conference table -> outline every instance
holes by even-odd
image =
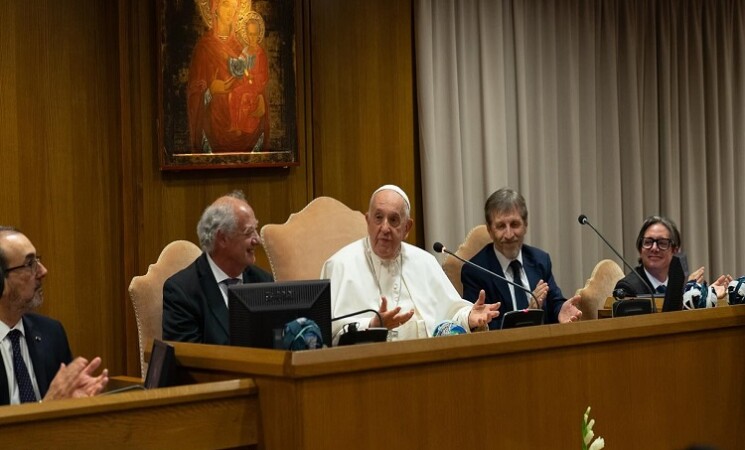
[[[178,343],[173,343],[181,372],[181,386],[98,398],[76,400],[45,404],[0,408],[0,432],[3,442],[27,442],[18,436],[25,426],[40,434],[38,442],[63,442],[74,433],[87,436],[74,442],[78,448],[100,448],[110,434],[117,437],[120,447],[163,448],[186,442],[185,448],[253,447],[269,449],[438,449],[443,448],[570,449],[582,448],[581,424],[584,412],[591,405],[595,434],[605,438],[607,448],[640,449],[681,449],[698,442],[723,450],[743,448],[745,411],[743,380],[745,373],[745,306],[725,306],[704,310],[674,312],[407,341],[390,342],[296,352]],[[207,387],[199,404],[183,398]],[[100,424],[85,415],[94,410],[105,417]],[[152,428],[149,435],[133,437],[146,424]],[[125,410],[142,415],[136,420],[124,416]]]

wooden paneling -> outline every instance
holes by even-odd
[[[0,414],[0,429],[4,446],[16,448],[73,448],[78,449],[125,448],[148,449],[181,448],[254,448],[259,438],[257,388],[252,380],[243,379],[143,391],[134,391],[103,397],[58,401],[41,404],[27,404],[1,409]]]
[[[411,2],[396,0],[347,0],[343,1],[312,1],[310,5],[313,138],[316,194],[334,197],[356,210],[366,211],[371,192],[382,184],[393,183],[403,188],[410,196],[415,218],[418,205],[418,189],[414,90],[413,59],[413,39]],[[416,227],[410,234],[409,241],[416,243],[418,232]]]
[[[40,312],[60,320],[66,328],[74,353],[88,356],[101,355],[112,370],[121,372],[125,333],[123,296],[121,187],[118,54],[116,5],[94,0],[47,1],[31,0],[4,4],[0,16],[0,139],[2,161],[0,171],[3,188],[0,194],[0,222],[20,228],[33,241],[49,272],[44,282],[45,300]]]

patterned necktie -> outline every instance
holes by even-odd
[[[33,402],[37,401],[32,382],[26,365],[24,362],[21,354],[20,341],[22,334],[20,330],[14,329],[8,333],[12,346],[12,356],[14,373],[19,390],[20,399],[21,403]]]
[[[518,288],[513,286],[514,297],[515,301],[516,308],[519,310],[528,308],[528,302],[526,294],[524,290]],[[521,263],[517,260],[511,261],[509,266],[511,270],[513,277],[513,281],[518,284],[524,286],[521,277]]]
[[[666,293],[666,285],[658,285],[655,292],[663,294]]]

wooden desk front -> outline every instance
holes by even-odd
[[[108,449],[123,448],[140,449],[191,448],[224,448],[255,445],[258,441],[257,423],[258,403],[255,384],[250,380],[243,379],[175,387],[146,391],[135,391],[91,398],[55,401],[41,404],[29,404],[0,407],[0,440],[2,447],[16,449],[39,448]]]
[[[395,342],[300,352],[288,352],[175,343],[177,358],[195,380],[253,376],[259,389],[261,435],[266,449],[427,449],[452,448],[567,449],[581,448],[580,423],[586,407],[592,405],[596,434],[606,438],[607,448],[644,449],[681,449],[695,442],[717,446],[720,450],[739,449],[745,441],[745,409],[743,381],[745,374],[745,307],[729,307],[601,320],[411,341]]]

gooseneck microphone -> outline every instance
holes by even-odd
[[[335,321],[351,317],[365,313],[370,312],[374,313],[378,318],[379,320],[380,326],[383,327],[383,322],[382,317],[379,312],[373,309],[366,309],[358,311],[357,311],[337,317],[331,319],[332,322]]]
[[[540,304],[532,291],[522,285],[509,280],[493,272],[470,261],[464,259],[444,247],[442,243],[436,241],[433,246],[433,250],[438,253],[445,253],[454,257],[464,263],[472,267],[474,267],[507,283],[526,292],[532,297],[537,307]]]
[[[595,233],[616,255],[631,272],[641,281],[644,286],[646,286],[651,296],[651,306],[653,312],[657,312],[655,300],[655,293],[652,288],[641,276],[621,255],[604,237],[589,221],[586,215],[582,214],[578,216],[578,222],[582,225],[588,225]],[[613,291],[614,297],[618,291],[622,291],[626,294],[621,288]]]

